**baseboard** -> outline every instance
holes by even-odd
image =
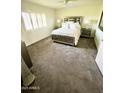
[[[29,47],[37,43],[50,37],[52,36],[50,35],[46,37],[33,43],[27,46],[28,47]]]

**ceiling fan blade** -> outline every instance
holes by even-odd
[[[59,1],[57,2],[67,4],[68,2],[79,1],[77,0],[61,0],[63,1]]]
[[[64,3],[64,4],[68,3],[68,0],[63,0],[61,1],[57,1],[60,3]]]

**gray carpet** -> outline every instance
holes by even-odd
[[[37,43],[29,47],[28,46],[29,53],[31,57],[33,63],[32,72],[35,74],[36,78],[34,82],[30,87],[34,87],[35,89],[22,90],[22,93],[102,93],[103,82],[102,81],[102,75],[101,75],[97,66],[95,62],[95,59],[97,51],[95,45],[94,40],[92,39],[84,38],[80,38],[79,42],[77,46],[77,47],[70,46],[62,44],[52,42],[51,38],[50,37]]]

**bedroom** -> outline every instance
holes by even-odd
[[[28,78],[25,78],[25,75],[22,75],[22,93],[28,93],[32,92],[41,93],[83,93],[102,93],[102,77],[103,79],[102,72],[102,40],[103,42],[102,36],[103,32],[100,26],[102,11],[103,0],[46,0],[48,1],[40,0],[22,0],[21,9],[21,28],[22,50],[22,59],[23,63],[22,66],[22,70],[25,69],[24,66],[25,64],[30,75]],[[24,72],[26,71],[21,71]]]

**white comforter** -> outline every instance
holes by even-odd
[[[75,45],[77,45],[81,32],[80,30],[81,28],[70,29],[66,28],[58,28],[60,29],[53,30],[52,34],[56,35],[60,35],[67,36],[75,37]]]

